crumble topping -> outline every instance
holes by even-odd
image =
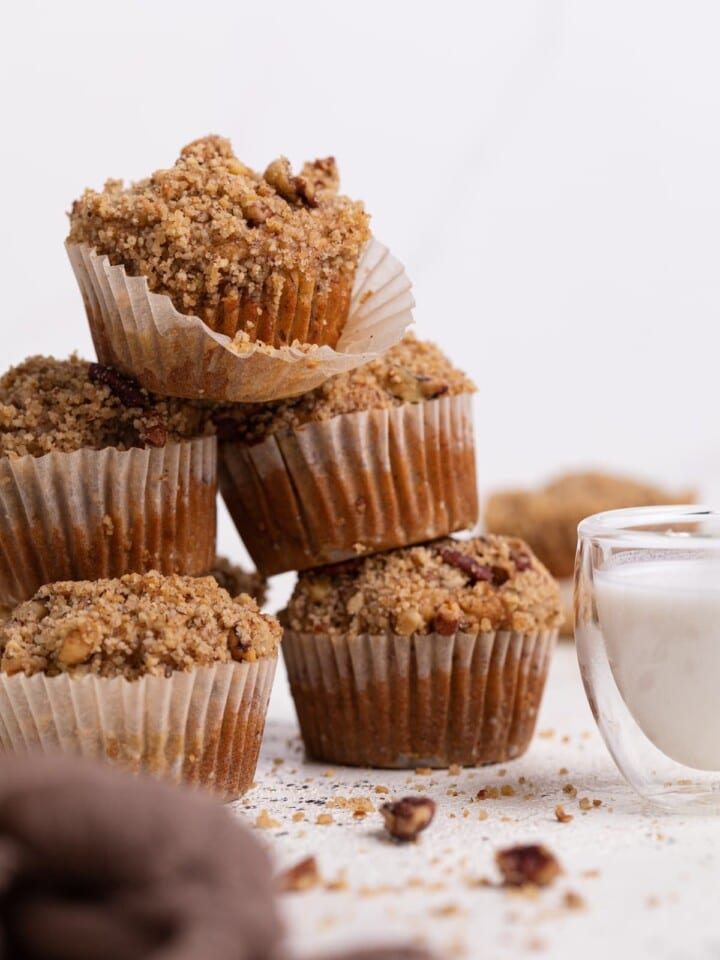
[[[124,450],[134,447],[164,446],[168,441],[187,440],[211,431],[206,408],[201,403],[150,394],[134,381],[103,365],[87,362],[73,354],[67,361],[37,355],[8,370],[0,379],[0,456],[17,457],[28,455],[38,457],[53,451],[70,452],[83,448],[98,449],[113,447]]]
[[[236,597],[242,594],[247,594],[253,598],[260,607],[265,602],[267,591],[267,581],[262,575],[255,571],[248,571],[233,563],[227,558],[216,555],[212,569],[205,574],[214,578],[222,589],[226,590],[231,597]]]
[[[335,376],[314,390],[300,396],[264,404],[248,404],[219,406],[213,416],[221,439],[240,440],[253,446],[278,431],[296,429],[307,422],[328,420],[338,415],[371,409],[386,409],[408,403],[419,403],[441,396],[473,392],[475,387],[465,374],[455,368],[434,343],[420,340],[411,333],[381,357],[349,372]]]
[[[235,661],[251,661],[276,654],[282,631],[275,618],[261,614],[254,600],[246,594],[234,599],[210,577],[163,576],[154,571],[143,575],[129,574],[117,579],[55,583],[42,587],[33,598],[15,608],[11,617],[0,625],[0,671],[9,674],[42,672],[52,677],[64,673],[78,676],[92,674],[104,677],[122,676],[131,681],[144,675],[169,676],[175,671],[188,671],[195,667]]]
[[[458,632],[474,634],[504,629],[529,632],[557,627],[562,617],[557,584],[521,539],[491,536],[461,541],[448,538],[301,573],[283,619],[292,630],[350,637],[391,632],[406,636],[435,632],[448,635]]]
[[[100,193],[88,188],[71,208],[69,242],[86,243],[116,264],[123,264],[130,275],[147,277],[149,290],[170,296],[178,311],[203,317],[225,298],[259,294],[267,277],[276,271],[318,275],[321,284],[341,274],[354,273],[362,249],[369,238],[368,216],[361,204],[337,193],[340,177],[333,157],[304,164],[299,176],[294,176],[284,156],[269,164],[262,176],[238,160],[228,139],[213,135],[195,141],[182,149],[180,156],[171,169],[162,169],[126,188],[121,180],[108,180]]]
[[[538,490],[514,490],[498,492],[488,499],[485,516],[485,524],[488,532],[518,536],[525,539],[554,576],[564,578],[573,576],[577,541],[577,527],[582,519],[598,512],[629,507],[651,506],[658,504],[680,504],[695,501],[695,492],[687,490],[673,493],[651,484],[636,481],[631,478],[590,471],[562,475]]]

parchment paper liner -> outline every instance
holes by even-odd
[[[412,320],[413,299],[410,282],[402,266],[380,242],[371,239],[362,255],[357,268],[348,318],[336,349],[325,346],[306,351],[292,347],[272,348],[255,343],[237,343],[211,329],[199,318],[178,313],[169,297],[148,292],[146,277],[128,277],[123,266],[112,266],[107,256],[98,256],[87,245],[65,244],[81,291],[98,359],[136,378],[147,389],[160,394],[233,402],[261,402],[293,396],[315,388],[331,376],[369,362],[399,341]]]
[[[216,438],[204,437],[184,442],[169,442],[164,448],[83,450],[0,460],[0,607],[12,606],[32,596],[41,585],[60,580],[91,580],[156,569],[163,573],[200,574],[211,568],[215,554],[217,469]]]
[[[149,676],[131,682],[124,678],[74,677],[63,674],[49,679],[45,674],[0,676],[0,748],[17,754],[29,750],[73,752],[90,758],[117,762],[135,772],[149,773],[177,783],[210,787],[230,801],[246,791],[253,781],[277,659],[273,656],[250,663],[225,663],[172,674],[169,678]]]
[[[311,422],[294,431],[283,431],[252,447],[229,441],[220,445],[220,490],[242,538],[259,571],[265,575],[323,565],[370,553],[430,540],[475,525],[478,514],[471,393],[385,409],[342,414],[325,421]]]
[[[507,631],[480,634],[430,635],[409,638],[396,635],[364,635],[351,639],[285,631],[282,647],[305,746],[310,758],[340,764],[394,768],[441,767],[505,762],[520,756],[531,741],[557,630],[529,634]]]

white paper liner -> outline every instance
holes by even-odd
[[[291,347],[269,348],[247,343],[235,348],[231,339],[210,329],[200,318],[178,313],[169,297],[149,292],[146,277],[128,277],[123,266],[111,266],[108,256],[98,256],[88,245],[66,243],[66,248],[82,294],[98,359],[137,379],[146,389],[160,394],[228,402],[263,402],[297,395],[317,387],[333,375],[353,369],[379,356],[400,340],[411,322],[414,300],[404,267],[374,238],[370,240],[358,263],[348,319],[336,350],[326,346],[307,352]]]
[[[277,659],[273,656],[250,663],[225,663],[172,674],[170,678],[149,676],[131,682],[124,678],[74,677],[64,674],[49,679],[45,674],[7,676],[0,673],[0,749],[16,753],[37,750],[47,753],[61,751],[118,763],[134,772],[149,773],[177,783],[210,788],[232,800],[249,788],[254,776]]]
[[[168,442],[164,447],[53,452],[40,457],[0,458],[0,607],[14,605],[31,597],[41,585],[59,580],[97,579],[156,569],[163,573],[201,574],[212,567],[215,551],[217,458],[215,437],[203,437],[183,442]]]
[[[426,541],[476,525],[478,512],[471,394],[465,393],[397,407],[338,415],[330,420],[313,422],[291,431],[282,431],[251,447],[232,441],[220,444],[220,489],[241,537],[259,571],[266,575],[334,563],[364,554]]]
[[[532,737],[557,629],[527,634],[511,631],[406,637],[393,634],[359,636],[351,639],[285,630],[282,648],[306,750],[312,758],[326,762],[394,768],[435,767],[503,762],[522,755]]]

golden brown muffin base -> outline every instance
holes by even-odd
[[[390,768],[439,767],[505,762],[520,756],[528,748],[535,726],[556,631],[527,634],[505,631],[488,634],[443,636],[436,634],[421,637],[361,636],[349,640],[286,630],[282,646],[307,755],[316,760],[348,765]]]
[[[463,394],[385,409],[343,414],[326,421],[311,422],[294,431],[282,431],[251,447],[236,443],[220,444],[219,488],[237,528],[258,570],[267,577],[288,570],[302,570],[436,538],[476,524],[478,513],[471,394]]]
[[[216,525],[216,441],[213,436],[160,447],[120,451],[113,448],[0,459],[0,606],[13,606],[31,597],[41,585],[57,581],[114,578],[130,572],[143,573],[153,569],[165,574],[200,575],[212,566],[215,553]]]

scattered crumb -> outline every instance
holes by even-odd
[[[592,802],[593,807],[600,807],[602,804],[602,800],[597,798],[594,798]]]
[[[555,737],[555,731],[552,729],[546,729],[538,732],[538,736],[543,739],[549,739]]]
[[[293,822],[300,822],[304,820],[305,814],[303,811],[296,811],[292,817]]]
[[[600,876],[600,870],[596,868],[588,869],[583,871],[581,875],[586,878],[596,878]]]
[[[559,776],[564,776],[568,775],[569,771],[567,767],[561,767],[559,771]]]
[[[321,825],[328,825],[334,823],[334,819],[332,815],[327,813],[320,813],[316,818],[316,824]]]
[[[507,783],[501,786],[500,791],[501,796],[508,797],[515,796],[516,792],[514,788],[511,784]]]
[[[573,798],[577,797],[577,790],[572,783],[568,783],[563,786],[563,792]]]
[[[326,882],[324,885],[324,890],[331,892],[337,892],[346,891],[349,887],[347,880],[346,871],[342,868],[334,880]]]
[[[461,911],[457,904],[451,904],[447,904],[431,909],[430,914],[436,917],[446,917],[458,915]]]
[[[374,812],[375,808],[371,800],[367,797],[348,797],[339,796],[329,799],[326,803],[327,807],[333,809],[347,809],[356,813],[361,812],[363,815],[367,813]]]
[[[573,891],[566,891],[563,897],[563,905],[566,909],[573,910],[581,910],[586,908],[586,903],[583,897],[579,894]]]
[[[480,800],[489,799],[497,799],[500,795],[499,789],[495,786],[481,788],[476,795],[476,799]]]
[[[386,786],[377,784],[374,788],[374,792],[380,794],[390,794],[390,789]]]
[[[562,823],[567,823],[573,821],[573,816],[565,811],[564,807],[559,804],[555,808],[555,815],[558,821]]]
[[[451,764],[446,771],[449,776],[456,776],[460,775],[463,769],[461,765],[457,764]]]
[[[282,873],[278,879],[278,889],[282,892],[302,892],[317,886],[321,881],[316,858],[313,856],[309,856]]]
[[[428,776],[432,774],[432,768],[426,767],[419,767],[414,769],[415,774],[421,776]]]
[[[255,820],[255,826],[262,829],[266,829],[277,828],[282,826],[281,822],[272,818],[266,809],[262,809]]]
[[[487,820],[489,816],[489,812],[485,809],[481,809],[479,812],[478,816],[478,820],[483,821]]]
[[[585,797],[581,797],[579,801],[579,805],[580,809],[584,811],[588,811],[592,809],[592,804],[589,798]]]
[[[284,758],[280,757],[276,757],[272,761],[274,765],[278,766],[283,764],[284,762]]]
[[[336,771],[331,768],[329,768],[324,771],[323,776],[327,778],[331,778],[335,776]]]
[[[504,768],[500,768],[497,772],[497,777],[502,777],[506,775],[507,773],[507,769],[503,767]]]

